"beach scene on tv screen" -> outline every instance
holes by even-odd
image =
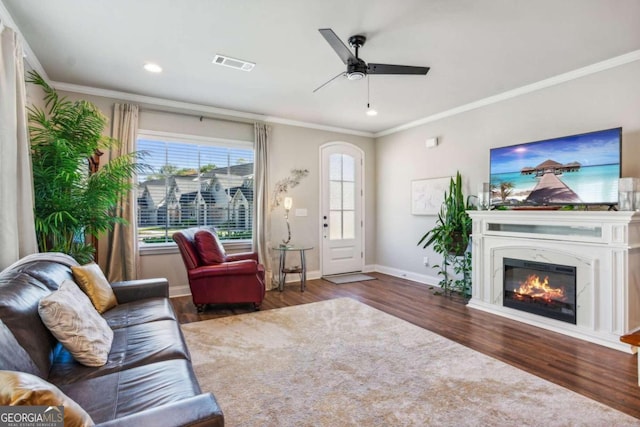
[[[491,204],[519,206],[587,204],[616,204],[618,199],[618,181],[620,174],[620,129],[609,130],[542,141],[492,149],[490,155]]]

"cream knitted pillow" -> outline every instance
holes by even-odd
[[[113,339],[113,332],[105,320],[96,310],[87,296],[74,281],[67,279],[60,286],[58,290],[43,298],[39,301],[38,312],[43,322],[51,332],[73,356],[76,361],[87,366],[103,366],[107,361]]]

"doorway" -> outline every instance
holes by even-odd
[[[363,184],[364,154],[361,149],[351,144],[342,142],[333,142],[321,146],[321,172],[320,177],[321,199],[321,210],[320,214],[321,222],[321,254],[322,258],[321,267],[323,276],[362,271],[364,264],[364,219],[363,215],[364,197]]]

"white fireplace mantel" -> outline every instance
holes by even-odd
[[[473,224],[472,247],[472,297],[468,306],[536,326],[630,353],[630,347],[618,341],[621,335],[640,329],[640,213],[608,211],[584,211],[513,210],[509,211],[469,211]],[[551,263],[576,267],[577,303],[577,320],[576,325],[503,306],[503,261],[504,257]]]

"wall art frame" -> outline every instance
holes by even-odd
[[[441,208],[444,198],[444,192],[448,190],[451,178],[449,176],[435,178],[421,179],[411,181],[411,215],[437,215]]]

